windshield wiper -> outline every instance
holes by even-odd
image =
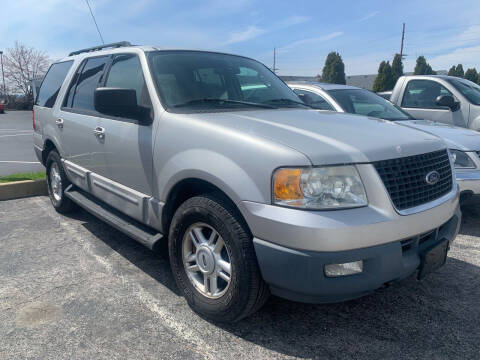
[[[276,108],[275,106],[262,103],[249,102],[245,101],[225,99],[213,98],[204,98],[200,99],[195,99],[187,101],[187,102],[174,105],[172,106],[177,108],[182,107],[187,107],[192,105],[205,104],[216,104],[220,105],[225,104],[229,104],[244,105],[248,106],[265,108],[272,109]]]
[[[276,99],[273,99],[262,102],[263,103],[284,104],[288,104],[301,105],[305,107],[312,108],[314,108],[313,107],[300,101],[298,101],[286,98],[280,98]]]

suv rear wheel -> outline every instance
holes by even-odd
[[[63,168],[59,154],[54,149],[48,153],[46,164],[46,171],[49,197],[56,211],[60,213],[69,213],[78,209],[77,205],[68,198],[64,196],[65,189],[71,184],[67,177]]]
[[[177,284],[192,309],[201,315],[211,320],[223,322],[235,322],[255,312],[265,303],[269,294],[268,289],[260,274],[253,246],[252,237],[247,227],[231,204],[218,194],[207,194],[188,199],[177,210],[173,218],[169,235],[169,252],[172,271]]]

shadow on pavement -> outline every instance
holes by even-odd
[[[357,359],[388,358],[478,358],[480,339],[478,328],[480,321],[479,301],[480,297],[480,267],[449,257],[446,265],[420,282],[411,277],[363,298],[338,304],[318,305],[301,304],[272,297],[258,313],[236,324],[230,325],[215,324],[225,330],[247,341],[285,355],[303,358],[353,358]],[[77,218],[84,221],[83,226],[107,245],[107,251],[116,252],[177,295],[180,295],[171,274],[166,248],[153,252],[85,212],[81,212]],[[480,234],[470,226],[476,213],[468,211],[464,217],[463,233]]]

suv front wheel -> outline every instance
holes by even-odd
[[[176,211],[171,224],[169,238],[169,252],[172,271],[177,284],[192,309],[201,315],[211,320],[223,322],[235,322],[257,311],[268,298],[269,291],[260,274],[250,232],[232,205],[219,194],[206,194],[188,199]]]

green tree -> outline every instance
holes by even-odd
[[[391,68],[392,68],[392,78],[393,86],[395,85],[399,77],[403,76],[404,74],[403,70],[404,70],[401,56],[397,53],[394,57]]]
[[[330,52],[327,57],[323,68],[322,75],[322,81],[327,83],[346,84],[345,73],[345,67],[342,58],[338,52]]]
[[[464,75],[464,78],[471,81],[475,83],[477,83],[478,79],[478,73],[476,69],[477,68],[470,68],[468,69],[467,69]]]
[[[456,68],[456,76],[459,77],[463,78],[464,76],[464,70],[462,64],[458,64]]]
[[[454,64],[449,70],[448,72],[448,76],[456,76],[456,68]]]
[[[426,61],[425,57],[420,55],[417,59],[416,64],[414,71],[414,75],[436,75],[436,73],[432,68]]]
[[[393,89],[394,84],[394,80],[393,76],[392,69],[389,62],[382,61],[379,66],[378,73],[377,77],[375,79],[372,90],[375,92],[386,91]]]

